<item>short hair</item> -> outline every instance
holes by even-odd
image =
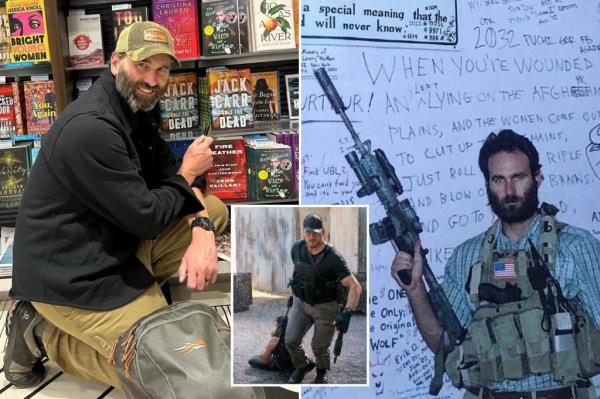
[[[481,170],[485,178],[486,182],[489,181],[489,177],[488,160],[494,155],[500,152],[512,152],[519,151],[526,155],[529,161],[532,176],[534,176],[541,170],[541,165],[539,162],[539,155],[537,150],[533,144],[528,138],[509,129],[505,129],[497,133],[490,133],[486,139],[480,151],[478,163]]]

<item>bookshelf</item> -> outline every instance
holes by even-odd
[[[112,23],[112,5],[128,3],[134,7],[143,6],[148,8],[151,20],[151,0],[111,0],[109,4],[101,0],[44,0],[49,48],[51,57],[51,62],[8,64],[0,67],[0,75],[11,81],[29,80],[31,75],[46,75],[55,83],[56,107],[58,116],[75,97],[75,83],[80,78],[93,78],[98,76],[109,67],[107,63],[115,46]],[[221,66],[229,68],[247,68],[259,72],[271,70],[279,71],[281,104],[280,111],[282,116],[287,116],[284,75],[298,73],[299,67],[299,49],[285,49],[220,56],[200,56],[196,58],[181,60],[181,66],[173,72],[195,71],[199,76],[205,76],[208,69]],[[105,60],[104,65],[76,67],[70,67],[68,61],[69,53],[67,23],[68,10],[81,7],[89,14],[101,14],[101,26]],[[230,136],[244,136],[279,131],[298,130],[298,120],[285,119],[256,122],[254,127],[245,129],[208,131],[216,139],[226,138]],[[0,217],[5,225],[13,225],[19,208],[0,209]],[[258,201],[265,204],[288,203],[298,203],[298,198],[282,200]],[[201,134],[200,129],[185,132],[187,137],[180,136],[174,140],[182,139]],[[234,204],[258,203],[251,201],[227,201]],[[200,14],[200,0],[197,6]]]
[[[261,72],[275,70],[279,72],[280,104],[280,112],[283,118],[275,121],[255,121],[253,128],[200,131],[201,129],[184,129],[177,131],[166,131],[161,134],[168,141],[186,140],[204,133],[211,135],[217,140],[224,139],[234,136],[245,136],[257,134],[266,134],[276,131],[282,131],[299,130],[299,121],[287,119],[288,111],[288,105],[286,99],[285,75],[297,74],[299,70],[299,49],[272,50],[229,55],[201,55],[196,58],[180,60],[181,66],[173,70],[172,73],[181,73],[195,71],[199,77],[205,76],[210,68],[223,67],[234,69],[250,68],[254,72]],[[106,3],[101,0],[52,0],[56,2],[57,12],[62,18],[61,26],[66,28],[66,18],[70,8],[84,8],[87,14],[100,14],[103,44],[105,55],[105,64],[91,67],[69,67],[67,61],[68,51],[62,53],[62,65],[56,73],[62,74],[66,85],[60,86],[61,94],[66,100],[65,105],[75,97],[75,82],[80,78],[93,78],[99,75],[108,68],[109,57],[115,46],[114,36],[112,32],[112,4],[130,3],[132,7],[147,7],[149,11],[149,19],[153,19],[151,0],[113,1]],[[252,201],[247,200],[241,201],[223,200],[228,204],[269,204],[298,203],[297,196],[291,199]],[[68,48],[68,32],[63,29],[58,31],[55,39],[60,42],[59,47]],[[198,19],[201,19],[201,4],[198,0]],[[199,32],[202,37],[202,25],[199,20]],[[59,113],[65,108],[59,108]]]

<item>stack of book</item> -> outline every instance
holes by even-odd
[[[56,100],[54,82],[50,80],[15,82],[0,85],[0,126],[0,138],[9,138],[16,135],[33,134],[43,134],[47,132],[50,126],[56,118]]]
[[[111,11],[114,43],[124,28],[137,21],[152,20],[166,27],[170,32],[173,38],[176,56],[181,60],[193,60],[201,56],[233,56],[246,53],[298,48],[298,2],[294,0],[204,0],[200,4],[183,0],[151,0],[151,7],[120,4]],[[111,55],[105,52],[102,37],[102,15],[94,13],[87,14],[84,9],[70,9],[68,18],[69,54],[69,66],[82,67],[102,65]],[[9,35],[4,41],[0,33],[0,63],[3,55],[3,49],[10,55]],[[27,1],[40,3],[43,11],[43,0],[12,0],[7,2]]]

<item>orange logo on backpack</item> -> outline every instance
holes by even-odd
[[[174,350],[182,353],[187,353],[197,349],[202,348],[206,346],[204,339],[198,339],[197,340],[187,343],[179,348],[175,348]]]

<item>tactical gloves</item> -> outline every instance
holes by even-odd
[[[334,323],[336,327],[340,332],[345,334],[347,332],[352,314],[352,310],[349,308],[345,308],[336,318]]]

